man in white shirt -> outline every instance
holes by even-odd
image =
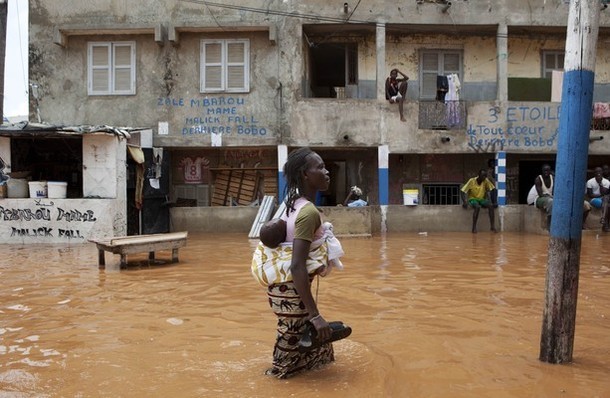
[[[586,191],[589,203],[594,207],[600,209],[605,202],[607,204],[608,201],[603,201],[603,197],[610,193],[610,180],[603,177],[603,169],[600,167],[596,167],[594,170],[594,177],[588,180],[586,184]],[[601,221],[603,225],[604,231],[607,231],[607,226],[604,222],[605,217],[602,216],[602,220]]]

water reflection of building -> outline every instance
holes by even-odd
[[[322,206],[340,204],[352,184],[363,187],[370,205],[382,205],[382,223],[387,205],[402,205],[404,188],[418,188],[421,205],[457,205],[459,185],[498,155],[506,161],[507,205],[521,205],[543,162],[554,163],[560,107],[558,95],[563,65],[568,4],[560,0],[533,3],[520,0],[487,2],[453,1],[451,5],[435,1],[346,3],[347,7],[323,1],[293,2],[249,2],[247,6],[174,1],[153,7],[141,0],[108,9],[90,2],[67,10],[55,1],[30,2],[30,78],[40,83],[39,109],[42,120],[54,123],[68,120],[72,123],[146,126],[154,130],[153,147],[162,148],[170,163],[169,202],[182,206],[171,211],[193,228],[204,228],[220,207],[251,204],[265,194],[277,195],[283,186],[278,170],[291,148],[308,144],[320,152],[331,170],[334,185],[318,200]],[[598,103],[610,103],[610,14],[601,12],[594,99]],[[396,106],[387,103],[383,89],[386,76],[395,66],[410,77],[405,108],[406,122],[400,122]],[[459,81],[458,93],[447,102],[437,100],[438,77],[456,75]],[[591,142],[589,164],[596,165],[609,161],[610,140]],[[597,129],[608,125],[601,113],[592,123]],[[596,135],[605,136],[608,130],[595,130]]]

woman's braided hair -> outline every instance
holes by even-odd
[[[302,194],[304,186],[302,178],[303,172],[307,169],[308,163],[308,156],[315,152],[307,147],[302,147],[291,152],[288,157],[283,169],[284,176],[286,180],[285,194],[286,202],[286,215],[288,216],[292,210],[294,212],[294,203]]]

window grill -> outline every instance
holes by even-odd
[[[460,191],[460,184],[423,184],[423,204],[430,205],[457,205],[461,204]]]

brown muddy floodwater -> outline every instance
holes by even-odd
[[[610,235],[584,234],[573,364],[551,365],[538,361],[548,239],[544,236],[482,232],[476,235],[468,233],[392,234],[370,238],[343,238],[345,269],[320,280],[318,295],[321,311],[327,320],[342,320],[354,328],[351,337],[335,343],[336,362],[325,368],[280,381],[262,374],[270,366],[276,320],[269,308],[265,290],[255,282],[249,271],[253,243],[243,235],[190,235],[187,247],[180,250],[180,263],[145,266],[146,254],[131,257],[128,269],[118,270],[119,258],[107,253],[107,270],[98,270],[96,246],[89,244],[66,246],[0,246],[0,397],[455,397],[610,397]],[[170,258],[170,253],[161,253],[156,258]]]

